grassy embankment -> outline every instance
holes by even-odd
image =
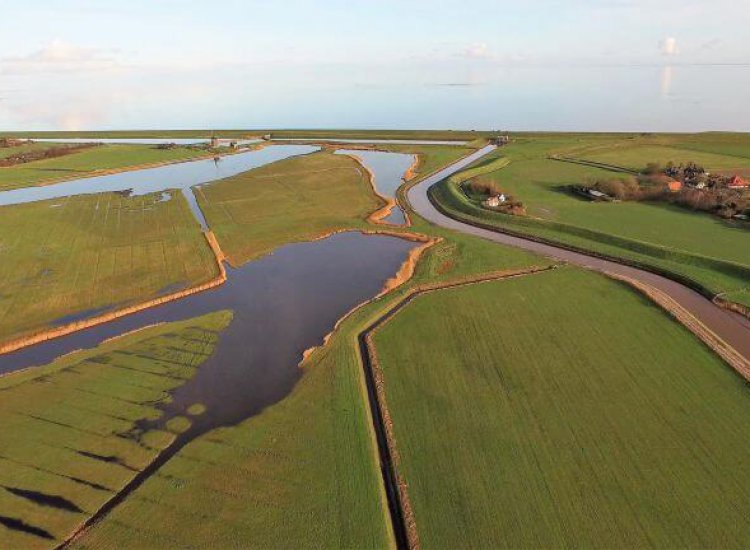
[[[750,480],[741,474],[750,461],[748,448],[750,400],[747,384],[686,330],[658,308],[626,286],[593,273],[567,268],[536,275],[427,294],[416,299],[374,334],[400,456],[400,470],[406,478],[422,547],[741,547],[750,535],[750,522],[743,511],[750,505]]]
[[[170,201],[160,202],[161,194],[127,198],[115,193],[106,193],[2,207],[0,218],[0,342],[23,336],[66,322],[66,316],[80,312],[122,307],[209,280],[218,275],[216,260],[182,194],[174,194]]]
[[[467,221],[497,227],[628,260],[666,271],[694,282],[708,294],[727,293],[726,297],[750,305],[750,232],[739,222],[730,222],[670,205],[626,202],[616,203],[590,203],[566,192],[566,186],[580,183],[590,177],[612,176],[610,171],[550,160],[548,154],[559,153],[588,159],[644,166],[649,161],[670,158],[676,160],[692,158],[694,152],[680,149],[684,157],[674,156],[675,144],[669,148],[653,145],[644,146],[637,138],[630,140],[608,140],[602,143],[589,136],[578,140],[564,136],[552,136],[546,138],[520,139],[492,154],[496,158],[508,158],[508,166],[482,176],[492,180],[526,206],[529,217],[513,217],[485,210],[459,192],[456,183],[466,176],[457,175],[452,182],[445,182],[433,190],[432,197],[448,212]],[[723,169],[747,161],[731,155],[718,156],[711,150],[704,157],[717,157],[709,169]],[[702,143],[694,137],[687,144],[695,149]],[[654,158],[654,148],[666,156]],[[489,159],[479,163],[486,166]],[[707,141],[709,150],[713,142]]]
[[[96,348],[71,354],[48,365],[0,378],[0,450],[0,546],[4,548],[46,548],[55,546],[120,490],[136,473],[144,468],[190,424],[189,416],[200,412],[200,404],[191,407],[187,416],[174,418],[164,429],[138,430],[137,421],[143,419],[158,419],[161,415],[160,405],[169,399],[169,392],[187,381],[213,349],[219,333],[231,320],[231,312],[218,312],[197,318],[153,327],[108,342]]]
[[[389,525],[382,499],[380,474],[373,445],[356,343],[357,334],[416,285],[459,279],[482,273],[548,264],[543,259],[477,239],[433,228],[417,218],[413,227],[403,230],[445,238],[426,252],[411,282],[352,314],[339,327],[327,346],[317,349],[303,362],[304,374],[291,396],[238,426],[217,430],[189,444],[162,469],[161,475],[151,478],[77,544],[90,548],[115,544],[119,547],[140,547],[163,543],[192,545],[272,547],[383,547],[389,543]],[[287,210],[298,204],[295,193],[270,195],[284,201]],[[267,202],[253,206],[259,210],[269,206]],[[352,159],[337,157],[336,163]]]
[[[39,160],[10,167],[0,167],[0,191],[21,187],[48,183],[61,180],[85,177],[113,170],[121,170],[129,167],[187,160],[208,155],[207,151],[183,147],[161,150],[151,145],[102,145],[56,158]],[[31,147],[60,147],[62,144],[36,144]],[[0,149],[1,154],[8,154],[16,148]],[[22,146],[19,150],[28,146]]]

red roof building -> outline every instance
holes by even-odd
[[[676,180],[672,180],[668,182],[667,183],[667,184],[669,191],[673,192],[677,192],[681,190],[683,185],[682,182]]]
[[[729,179],[728,188],[736,189],[747,188],[750,184],[745,180],[741,176],[735,175]]]

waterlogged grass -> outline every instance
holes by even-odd
[[[443,241],[431,248],[418,266],[414,279],[406,286],[357,311],[342,324],[326,347],[316,350],[303,365],[303,376],[289,397],[239,425],[214,431],[190,443],[121,505],[76,543],[79,548],[140,548],[166,545],[217,547],[312,547],[381,548],[390,545],[391,535],[372,436],[356,342],[357,334],[415,285],[463,278],[485,272],[548,264],[545,260],[516,249],[506,249],[482,240],[432,228],[417,219],[412,230],[444,237]]]
[[[536,275],[432,293],[418,298],[377,331],[375,339],[400,456],[400,473],[405,476],[423,548],[486,547],[742,547],[750,536],[750,521],[744,511],[750,503],[750,480],[740,474],[750,463],[748,416],[750,401],[747,384],[679,324],[627,287],[589,272],[567,268]]]
[[[346,156],[322,152],[281,161],[199,188],[196,193],[210,226],[217,236],[225,253],[238,265],[263,255],[285,243],[307,240],[336,230],[365,227],[368,216],[385,203],[374,194],[366,172],[358,162]]]
[[[750,231],[742,224],[668,205],[626,202],[616,203],[593,203],[579,198],[566,191],[567,186],[580,183],[591,177],[612,176],[608,171],[547,159],[549,153],[576,149],[578,142],[556,136],[546,139],[520,140],[494,153],[495,158],[509,158],[509,166],[485,175],[501,188],[523,202],[529,214],[528,218],[513,217],[488,211],[466,200],[457,190],[455,182],[443,182],[433,189],[433,196],[444,208],[468,221],[476,221],[651,265],[690,278],[714,293],[743,291],[750,287]],[[596,141],[589,139],[584,142],[587,150],[594,150]]]
[[[152,327],[103,344],[97,348],[72,354],[46,365],[0,378],[0,488],[0,548],[48,548],[56,546],[114,495],[180,433],[190,421],[183,418],[163,427],[145,432],[136,427],[139,420],[155,420],[161,416],[160,406],[170,400],[169,392],[191,378],[199,366],[212,352],[220,331],[231,321],[231,312],[223,311],[184,321]]]
[[[64,179],[74,179],[88,176],[100,171],[120,169],[133,166],[190,159],[206,155],[206,151],[182,147],[172,149],[160,150],[151,145],[117,145],[101,145],[60,157],[30,162],[11,167],[0,167],[0,191]],[[44,144],[37,144],[33,147],[40,147]],[[0,151],[9,151],[12,149],[0,149]],[[63,145],[57,143],[53,145],[59,147]]]
[[[94,195],[85,195],[40,202],[2,207],[0,218],[0,342],[73,320],[69,315],[81,312],[93,313],[149,299],[161,294],[209,280],[219,274],[215,259],[182,194],[174,194],[170,201],[160,202],[161,193],[128,198],[114,192]]]

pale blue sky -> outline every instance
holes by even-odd
[[[534,88],[560,88],[561,101],[592,93],[589,108],[607,111],[605,88],[613,78],[601,79],[602,71],[620,67],[616,80],[629,88],[625,67],[642,68],[635,79],[653,79],[654,83],[632,84],[633,93],[671,101],[712,103],[727,102],[720,92],[700,88],[685,78],[696,64],[714,66],[744,85],[748,83],[750,0],[601,0],[460,1],[448,0],[253,1],[131,0],[37,0],[30,2],[0,0],[5,16],[0,22],[0,128],[52,128],[87,129],[111,127],[310,126],[502,126],[502,122],[529,127],[544,126],[545,119],[531,116],[557,97]],[[503,103],[486,123],[475,105],[496,105]],[[571,114],[583,115],[587,109],[570,104]],[[588,83],[576,91],[570,77]],[[551,118],[548,126],[563,127],[564,121]],[[452,88],[450,92],[433,90],[434,86]],[[745,112],[741,124],[750,123]]]

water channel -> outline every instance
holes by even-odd
[[[397,190],[403,182],[405,174],[415,161],[415,156],[411,154],[366,150],[355,150],[341,149],[336,151],[336,154],[345,154],[357,157],[362,163],[373,175],[375,189],[381,195],[395,200]],[[406,219],[404,211],[400,206],[396,205],[382,221],[395,225],[406,225]]]

